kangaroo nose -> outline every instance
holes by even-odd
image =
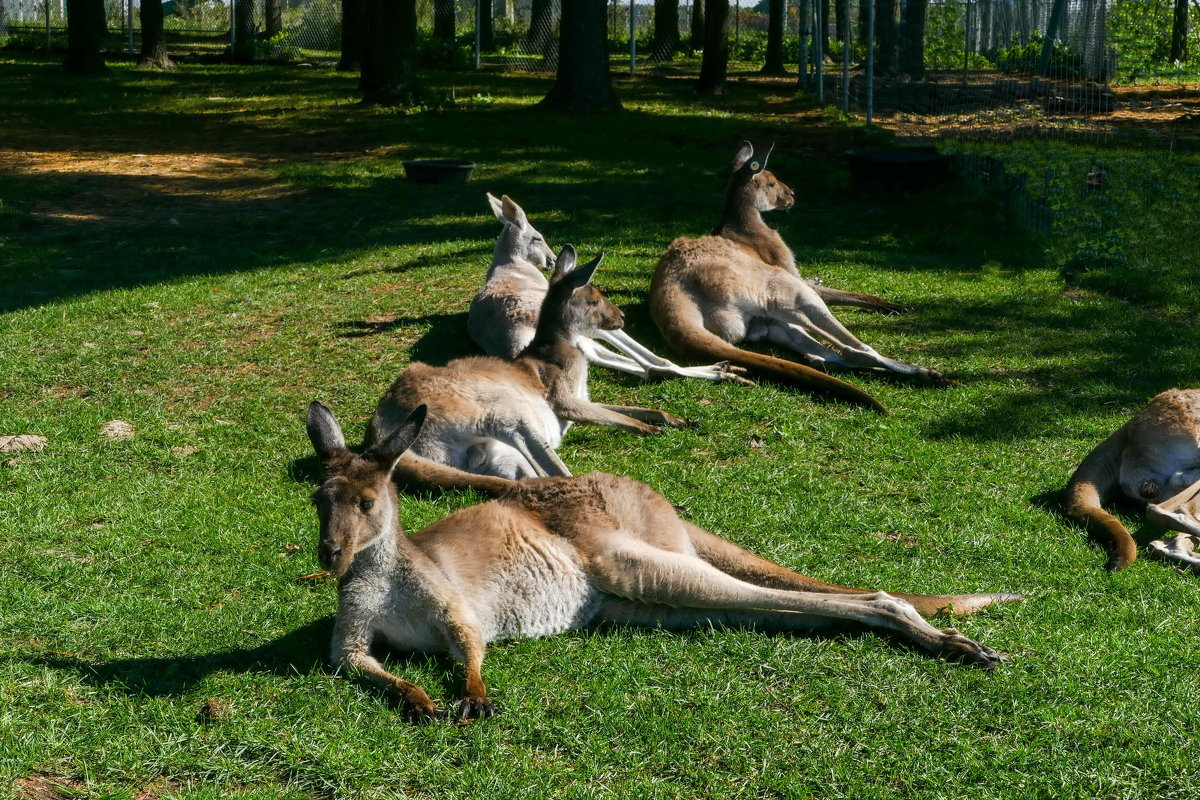
[[[318,559],[322,567],[327,568],[334,563],[334,562],[342,552],[342,548],[331,542],[322,541],[318,549]]]

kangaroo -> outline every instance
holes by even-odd
[[[795,257],[778,232],[763,222],[763,211],[791,208],[794,203],[793,191],[765,168],[770,151],[756,153],[748,141],[736,153],[721,219],[711,235],[696,239],[681,237],[672,242],[658,263],[650,288],[650,314],[669,344],[678,351],[697,359],[723,359],[763,375],[888,413],[881,404],[860,389],[807,366],[743,350],[735,344],[764,340],[796,352],[812,363],[879,370],[931,383],[947,382],[938,372],[884,357],[850,333],[830,312],[827,304],[855,306],[889,314],[905,310],[900,306],[871,295],[833,289],[802,278],[796,267]]]
[[[524,210],[506,195],[498,199],[488,192],[487,197],[494,214],[504,225],[494,249],[493,262],[488,271],[485,284],[471,301],[468,316],[468,331],[473,341],[488,355],[508,360],[515,359],[533,339],[542,302],[550,285],[542,272],[555,266],[553,257],[543,237],[529,222]],[[646,378],[655,375],[684,377],[754,384],[741,376],[744,370],[724,362],[701,367],[681,367],[657,355],[637,342],[622,329],[586,331],[577,344],[590,363]],[[603,346],[600,342],[606,343],[619,352]]]
[[[547,636],[601,622],[680,629],[712,624],[751,625],[780,630],[815,630],[846,621],[894,631],[932,653],[994,669],[1002,656],[952,629],[938,630],[920,616],[950,607],[957,613],[972,613],[995,602],[1020,599],[1014,594],[899,596],[829,584],[792,572],[679,518],[670,502],[645,484],[604,473],[523,480],[501,498],[461,510],[408,538],[401,527],[391,474],[407,448],[417,441],[428,412],[420,405],[360,455],[348,451],[338,422],[329,409],[315,400],[308,408],[307,432],[327,474],[313,497],[320,523],[318,558],[323,568],[340,579],[338,608],[331,651],[333,664],[358,672],[405,703],[409,720],[432,718],[439,710],[422,688],[388,672],[369,650],[377,636],[396,649],[449,653],[466,667],[466,687],[458,712],[464,717],[487,717],[495,713],[480,672],[486,644],[499,639]]]
[[[585,331],[619,329],[624,315],[590,283],[603,255],[577,267],[575,249],[567,244],[555,260],[556,268],[541,308],[535,337],[512,363],[493,357],[461,357],[440,368],[417,362],[402,371],[380,401],[368,427],[365,443],[368,447],[385,439],[415,407],[428,405],[426,434],[399,463],[397,474],[409,480],[443,486],[470,486],[494,493],[506,489],[510,481],[527,477],[572,475],[555,451],[572,422],[585,422],[645,434],[659,433],[661,425],[683,426],[687,421],[658,410],[591,403],[587,391],[587,360],[577,346]],[[485,480],[472,479],[471,474],[491,477]],[[430,465],[442,465],[438,472]]]
[[[1135,562],[1138,547],[1123,524],[1101,507],[1119,495],[1146,504],[1146,518],[1178,534],[1170,541],[1161,539],[1149,543],[1155,554],[1195,571],[1200,571],[1200,559],[1194,551],[1200,543],[1200,389],[1172,389],[1155,396],[1145,408],[1102,442],[1081,462],[1068,484],[1065,495],[1067,513],[1090,529],[1111,551],[1106,569],[1117,572]]]

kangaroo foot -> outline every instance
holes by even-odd
[[[1000,664],[1005,658],[996,651],[964,636],[955,629],[951,628],[942,631],[943,638],[938,647],[940,655],[978,666],[983,669],[990,671]]]
[[[1150,542],[1151,552],[1162,559],[1173,562],[1181,568],[1200,573],[1200,556],[1196,555],[1195,550],[1197,543],[1197,537],[1184,533],[1180,533],[1170,540],[1158,540]]]

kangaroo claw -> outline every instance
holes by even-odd
[[[942,631],[943,639],[939,648],[943,656],[978,666],[983,669],[990,671],[1007,659],[995,650],[972,640],[964,636],[955,629],[951,628]]]
[[[466,696],[456,703],[457,715],[460,720],[489,718],[498,713],[495,705],[485,697],[474,697]]]

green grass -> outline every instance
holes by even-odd
[[[117,68],[97,82],[68,81],[53,64],[25,58],[0,64],[4,170],[0,174],[0,432],[47,435],[47,450],[6,459],[0,483],[0,787],[39,774],[68,777],[83,796],[255,797],[1196,798],[1197,580],[1151,560],[1108,576],[1102,553],[1059,515],[1057,495],[1079,458],[1157,391],[1200,379],[1192,332],[1136,304],[1065,286],[1034,244],[997,221],[995,200],[953,190],[893,203],[855,194],[837,155],[859,136],[788,100],[739,83],[714,107],[671,81],[619,82],[627,114],[553,117],[526,109],[546,89],[546,79],[437,73],[431,88],[465,98],[453,112],[402,113],[356,107],[352,77],[323,70],[189,66],[164,76]],[[602,469],[648,481],[701,524],[786,565],[827,580],[905,591],[1025,591],[1030,599],[953,624],[1013,658],[992,674],[933,660],[889,637],[867,632],[812,638],[729,631],[592,631],[492,647],[483,671],[503,714],[486,722],[409,727],[377,691],[325,665],[335,585],[301,578],[315,570],[316,517],[306,501],[317,474],[301,418],[310,399],[329,402],[356,440],[385,385],[413,358],[439,361],[468,351],[464,308],[485,273],[497,228],[482,193],[511,193],[553,243],[608,253],[597,282],[627,311],[633,335],[664,350],[644,308],[649,274],[670,238],[707,231],[719,208],[725,169],[740,138],[778,142],[771,167],[798,190],[797,209],[774,218],[810,276],[912,305],[913,313],[889,319],[846,310],[839,316],[883,353],[947,371],[963,384],[943,392],[853,374],[895,413],[888,419],[783,388],[637,381],[595,370],[594,397],[668,409],[698,424],[648,439],[584,426],[570,431],[561,455],[575,471]],[[421,187],[402,180],[403,157],[451,155],[478,160],[477,180],[463,187]],[[390,665],[444,702],[457,696],[461,672],[447,659],[396,654]],[[160,178],[128,166],[134,152],[156,158],[219,154],[236,166],[228,173]],[[413,531],[478,498],[434,493],[401,497],[403,521]],[[82,172],[33,171],[22,151],[89,157]],[[130,442],[102,442],[98,427],[118,417],[138,428]],[[1153,535],[1128,508],[1121,513],[1142,540]],[[198,721],[208,699],[228,713]],[[93,165],[120,157],[122,175]]]

